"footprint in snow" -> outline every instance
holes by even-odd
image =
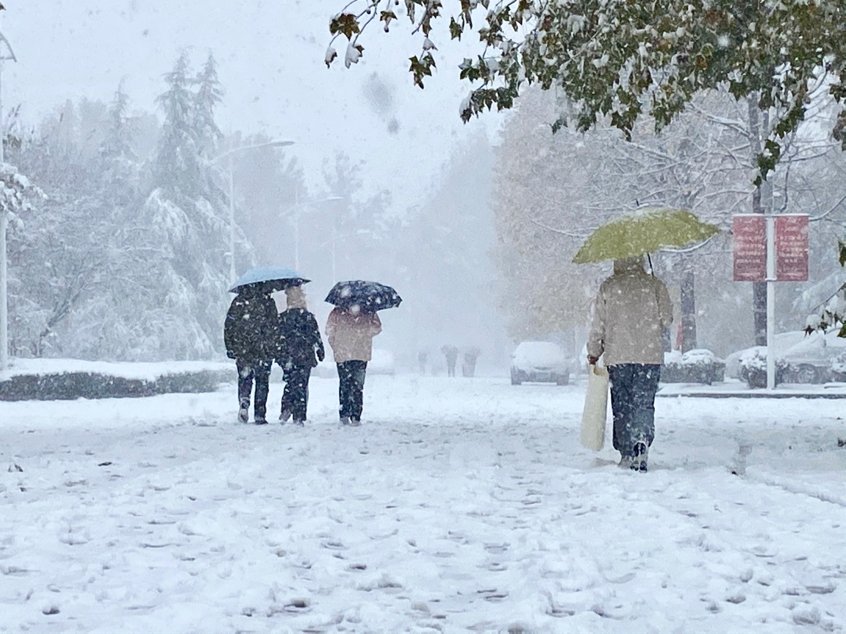
[[[478,590],[477,593],[481,595],[486,601],[494,602],[498,602],[502,601],[508,597],[508,592],[499,590],[495,588],[491,589],[486,589]]]
[[[507,565],[497,561],[493,561],[478,566],[492,572],[500,572],[505,571],[508,569]]]
[[[503,553],[508,550],[510,544],[506,543],[499,544],[497,543],[484,543],[484,548],[488,553],[495,554],[499,554]]]

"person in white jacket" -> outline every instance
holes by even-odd
[[[376,313],[335,307],[327,318],[326,335],[333,352],[338,371],[339,380],[340,422],[345,425],[360,425],[363,403],[363,389],[365,380],[367,363],[372,358],[372,339],[382,331],[381,321]]]
[[[613,445],[621,454],[620,465],[639,471],[647,471],[648,449],[654,440],[654,399],[657,391],[664,351],[663,332],[672,322],[672,306],[666,286],[663,282],[644,270],[642,257],[614,260],[614,274],[602,283],[593,305],[593,312],[587,346],[588,364],[595,365],[602,355],[609,372],[613,418]]]

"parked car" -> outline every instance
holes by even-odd
[[[526,341],[519,343],[512,355],[512,360],[510,372],[512,385],[519,385],[524,382],[553,382],[559,385],[564,385],[569,383],[570,368],[572,364],[560,346],[554,343],[541,341]]]
[[[824,383],[832,380],[832,367],[846,351],[846,339],[838,337],[838,333],[834,331],[825,334],[817,332],[812,333],[786,350],[782,357],[787,363],[790,369],[790,374],[788,382],[805,383]]]
[[[728,377],[746,380],[741,362],[741,357],[745,355],[748,356],[759,347],[753,346],[730,353],[725,359],[725,373]],[[800,342],[808,335],[803,331],[788,331],[781,333],[777,333],[774,337],[776,349],[780,354],[792,346]]]
[[[725,363],[711,351],[706,349],[695,349],[684,353],[676,351],[665,354],[664,365],[661,372],[661,381],[665,383],[701,383],[710,384],[714,382],[723,382],[725,373]]]
[[[816,332],[809,335],[802,333],[803,338],[783,349],[776,341],[776,383],[820,384],[839,379],[841,360],[846,359],[846,340],[837,336],[837,332],[823,333]],[[746,381],[751,387],[766,387],[766,371],[767,347],[757,346],[742,351],[740,358],[739,378]]]

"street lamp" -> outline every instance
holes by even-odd
[[[331,202],[343,200],[343,197],[337,196],[330,196],[325,198],[319,199],[300,201],[298,200],[299,192],[297,191],[294,208],[294,259],[295,261],[294,266],[295,270],[299,271],[299,231],[300,211],[303,207],[320,205],[327,202]],[[334,276],[334,264],[333,266],[333,278]]]
[[[228,150],[210,159],[211,164],[228,157],[229,204],[229,218],[230,234],[229,238],[230,264],[230,279],[234,282],[237,274],[235,264],[235,244],[236,232],[235,215],[234,192],[234,167],[233,156],[235,153],[268,147],[282,147],[292,145],[293,141],[275,140],[256,144],[236,147]]]
[[[8,221],[8,211],[0,208],[0,373],[8,368],[8,311],[7,288],[7,246],[6,242]],[[5,159],[3,143],[5,138],[2,107],[2,70],[5,60],[17,61],[15,55],[8,40],[0,32],[0,164],[4,163]]]

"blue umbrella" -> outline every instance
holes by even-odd
[[[358,307],[362,311],[371,312],[399,306],[402,300],[396,290],[389,286],[375,282],[362,280],[350,280],[336,283],[327,296],[325,301],[336,306],[344,308]]]
[[[229,292],[238,293],[249,288],[254,288],[272,292],[282,290],[289,287],[301,285],[310,281],[292,269],[284,267],[270,266],[251,268],[240,276],[229,290]]]

